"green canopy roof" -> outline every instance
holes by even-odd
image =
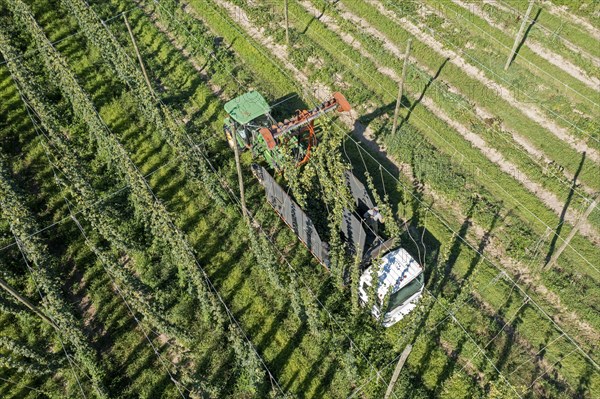
[[[251,91],[246,93],[227,102],[224,107],[225,111],[237,122],[243,125],[258,117],[267,113],[270,111],[270,107],[261,94],[256,91]]]

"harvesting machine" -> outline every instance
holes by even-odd
[[[424,284],[422,267],[404,248],[394,248],[394,240],[382,238],[378,233],[378,225],[383,223],[383,219],[365,187],[349,170],[345,172],[345,181],[354,199],[354,209],[344,209],[341,231],[349,249],[356,255],[362,256],[359,295],[363,303],[368,303],[369,292],[376,292],[377,297],[371,310],[372,314],[380,318],[385,295],[390,294],[382,319],[384,326],[388,327],[396,323],[415,307],[422,294]],[[318,139],[314,121],[328,112],[347,112],[352,108],[342,94],[337,92],[329,99],[310,110],[297,111],[293,117],[277,123],[271,115],[271,108],[259,92],[251,91],[226,102],[225,107],[228,116],[224,121],[224,134],[230,146],[237,146],[240,151],[251,150],[254,155],[261,157],[275,170],[280,170],[283,166],[285,150],[294,155],[298,167],[309,161],[312,151],[317,145]],[[276,212],[306,246],[316,259],[326,268],[330,267],[328,243],[322,238],[309,216],[263,166],[254,163],[251,168],[254,175],[265,189],[267,200]],[[373,284],[373,267],[377,267],[377,289],[369,289]]]

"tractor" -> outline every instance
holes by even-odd
[[[378,225],[385,222],[365,187],[349,169],[345,174],[345,181],[354,199],[354,209],[345,209],[340,227],[342,235],[351,253],[362,258],[360,267],[362,272],[359,284],[359,296],[363,304],[374,303],[371,312],[386,327],[393,325],[415,308],[424,288],[423,268],[404,248],[395,248],[393,239],[384,240],[378,233]],[[224,133],[227,141],[231,147],[237,146],[240,151],[249,150],[256,156],[263,159],[275,171],[280,171],[284,166],[285,150],[292,153],[298,168],[310,161],[311,153],[319,143],[314,124],[315,120],[327,113],[335,111],[341,113],[351,111],[351,106],[343,95],[337,92],[329,99],[310,110],[296,111],[295,115],[278,123],[271,115],[271,107],[258,91],[250,91],[227,102],[224,107],[228,115],[224,121]],[[329,244],[322,238],[309,216],[265,168],[257,163],[251,165],[253,174],[265,189],[267,201],[286,224],[292,229],[299,239],[325,268],[330,269]],[[373,288],[373,267],[377,268],[377,290]],[[369,302],[369,292],[374,292],[377,298]]]

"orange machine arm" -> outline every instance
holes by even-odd
[[[344,96],[344,95],[339,92],[335,92],[332,98],[322,103],[311,110],[298,112],[298,115],[289,120],[285,120],[268,128],[267,127],[260,129],[260,133],[265,140],[269,149],[272,149],[277,145],[274,139],[288,132],[299,128],[310,123],[319,117],[330,111],[336,110],[339,112],[346,112],[351,110],[351,106]]]

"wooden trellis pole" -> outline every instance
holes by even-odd
[[[10,293],[16,299],[27,307],[45,321],[47,322],[55,328],[58,329],[55,323],[40,310],[32,303],[28,299],[24,297],[4,280],[0,277],[0,287]]]
[[[290,43],[289,36],[289,28],[288,9],[288,0],[284,0],[284,13],[285,19],[286,39],[286,43],[289,50]]]
[[[131,28],[127,19],[126,14],[123,13],[123,17],[131,39],[133,44],[133,46],[137,56],[142,72],[148,87],[151,93],[154,95],[154,91],[153,90],[149,79],[140,53],[134,36]]]
[[[395,133],[397,128],[397,121],[403,93],[403,89],[404,83],[406,76],[408,60],[411,46],[412,39],[408,38],[406,51],[404,57],[404,62],[402,72],[401,79],[399,83],[398,94],[396,103],[395,107],[393,123],[392,132],[393,137]]]
[[[233,147],[235,158],[240,194],[240,200],[243,214],[244,218],[248,219],[248,213],[246,205],[245,197],[245,193],[242,172],[240,160],[239,148],[238,147],[237,138],[235,137],[236,133],[235,132],[232,134],[233,138]]]
[[[535,0],[530,0],[529,5],[518,32],[515,39],[512,49],[505,65],[504,70],[507,70],[510,65],[523,34],[523,32],[529,18]]]
[[[402,369],[409,355],[412,350],[412,345],[408,344],[405,348],[402,353],[394,371],[392,378],[389,384],[385,394],[384,399],[389,399],[392,393],[397,380]]]

